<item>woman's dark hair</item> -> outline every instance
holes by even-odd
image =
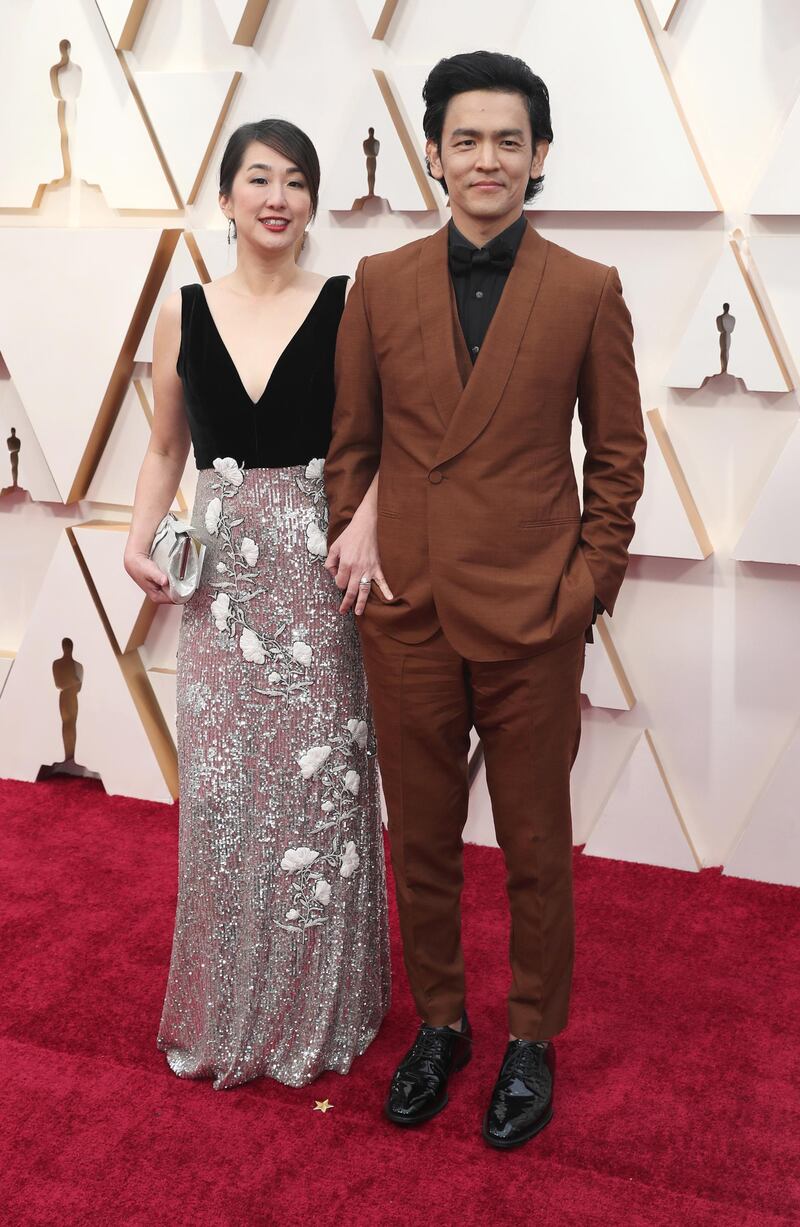
[[[320,166],[317,152],[310,138],[298,127],[289,121],[281,119],[266,119],[243,124],[232,133],[227,143],[220,166],[219,183],[220,194],[230,195],[234,179],[242,164],[246,150],[252,142],[257,141],[275,150],[295,165],[305,178],[309,191],[311,202],[310,219],[314,218],[317,209],[320,180]]]
[[[511,55],[485,51],[477,51],[457,55],[440,60],[429,74],[422,91],[426,107],[423,124],[426,139],[433,141],[440,151],[446,109],[451,99],[458,94],[474,90],[484,90],[519,93],[528,105],[534,148],[537,140],[553,141],[548,90],[541,78],[535,75],[524,61]],[[530,201],[542,188],[544,176],[529,180],[524,201]],[[447,193],[447,183],[443,178],[438,180]]]

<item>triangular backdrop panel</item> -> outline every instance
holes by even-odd
[[[691,871],[699,869],[698,860],[689,842],[673,796],[668,785],[649,734],[645,731],[641,736],[617,781],[612,793],[586,843],[585,854]]]
[[[651,0],[652,5],[659,23],[662,29],[668,29],[681,3],[681,0]]]
[[[23,0],[21,4],[0,5],[0,70],[8,97],[14,99],[13,121],[0,127],[0,161],[4,168],[0,193],[0,206],[31,207],[41,185],[64,178],[57,101],[50,87],[50,71],[60,60],[59,44],[66,38],[70,43],[71,78],[60,77],[71,98],[68,117],[69,153],[74,177],[99,186],[108,205],[115,209],[174,210],[175,201],[147,129],[96,5],[76,0]],[[22,10],[26,20],[18,22]]]
[[[0,696],[1,696],[14,662],[15,657],[13,653],[5,651],[0,651]]]
[[[252,46],[270,0],[214,0],[229,39],[235,44],[245,46]]]
[[[772,236],[751,236],[748,242],[760,279],[782,335],[797,371],[800,371],[800,271],[800,234]]]
[[[630,710],[634,705],[636,700],[606,622],[600,615],[594,628],[594,642],[586,645],[585,662],[581,685],[581,693],[585,695],[593,707],[621,710]]]
[[[800,422],[794,428],[769,477],[762,490],[734,551],[735,560],[800,565],[800,462]]]
[[[411,137],[397,112],[393,118],[375,75],[370,73],[346,112],[341,127],[345,137],[336,155],[331,161],[323,183],[324,207],[333,210],[350,211],[355,201],[366,196],[368,189],[366,156],[362,147],[371,126],[374,130],[374,138],[381,142],[376,164],[375,195],[387,201],[392,210],[420,211],[432,208],[432,193],[419,168],[415,171],[409,156],[415,156],[410,146]],[[401,123],[402,139],[397,129],[397,123]],[[385,88],[390,89],[385,78],[381,78]],[[395,105],[391,94],[391,106]]]
[[[96,0],[97,6],[112,42],[118,50],[132,50],[138,30],[149,0]]]
[[[750,203],[750,212],[754,214],[800,214],[800,176],[797,171],[800,166],[800,95],[785,124],[772,157]]]
[[[774,769],[765,788],[756,802],[746,826],[727,860],[723,871],[725,875],[800,887],[800,822],[798,818],[800,791],[800,727],[798,727]]]
[[[356,0],[357,7],[367,27],[370,37],[376,39],[383,39],[386,33],[399,0]]]
[[[1,228],[0,233],[0,348],[63,501],[77,496],[73,486],[159,243],[161,231],[146,229],[68,230],[33,228],[21,229]]]
[[[12,427],[20,444],[18,452],[18,486],[29,493],[31,498],[37,501],[61,502],[61,497],[20,398],[4,364],[0,358],[0,490],[11,489],[13,478],[7,441],[12,439]]]
[[[152,668],[147,671],[148,678],[174,744],[177,743],[176,671],[172,669],[158,668]]]
[[[228,243],[227,229],[219,228],[212,228],[201,230],[194,230],[186,233],[184,237],[190,248],[197,252],[198,258],[209,277],[195,276],[195,280],[215,280],[233,271],[236,265],[236,252],[235,241]]]
[[[99,773],[108,792],[160,801],[171,801],[171,796],[66,532],[59,544],[31,614],[24,637],[0,701],[0,776],[35,781],[40,767],[64,760],[59,693],[54,682],[53,662],[63,656],[62,638],[73,640],[73,657],[84,669],[78,701],[76,761],[85,767]]]
[[[638,555],[698,559],[708,558],[713,548],[658,410],[651,410],[643,416],[647,442],[644,492],[636,508],[635,516],[636,528],[630,547],[631,552]],[[572,455],[579,492],[582,496],[583,466],[585,452],[578,415],[573,419]]]
[[[584,712],[579,752],[571,773],[570,784],[572,803],[573,843],[579,845],[586,842],[627,761],[640,734],[640,730],[624,725],[602,713]]]
[[[151,417],[142,382],[134,379],[129,385],[109,438],[100,456],[97,467],[87,490],[86,497],[89,501],[123,507],[133,507],[136,484],[149,442]],[[182,516],[186,510],[187,504],[181,487],[172,505],[172,510]]]
[[[165,277],[157,296],[154,305],[135,354],[135,361],[153,364],[153,341],[158,314],[165,298],[171,294],[179,291],[182,286],[196,283],[201,280],[200,272],[196,266],[186,241],[184,234],[177,243]]]
[[[207,168],[210,155],[229,108],[242,73],[220,72],[137,72],[133,76],[182,200],[187,206],[194,202]]]
[[[546,183],[538,207],[555,210],[718,211],[719,207],[707,183],[672,96],[647,25],[634,0],[573,0],[570,5],[569,54],[565,54],[564,0],[535,0],[515,53],[533,65],[547,83],[553,101],[556,137],[546,163]],[[609,116],[613,116],[613,136],[609,131]]]
[[[76,526],[74,530],[77,546],[88,569],[120,652],[125,652],[143,643],[157,607],[132,580],[124,569],[123,558],[130,524],[126,523],[98,522],[91,521]]]
[[[734,242],[726,244],[690,318],[665,379],[667,386],[693,388],[700,387],[706,379],[721,372],[720,335],[716,321],[724,316],[723,305],[729,303],[729,315],[735,322],[730,337],[727,373],[743,380],[750,392],[785,392],[790,385],[781,366],[748,282],[743,275]]]

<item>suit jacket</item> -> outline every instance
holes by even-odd
[[[582,633],[592,620],[595,594],[611,612],[627,566],[634,507],[642,491],[645,441],[632,345],[633,331],[616,270],[579,257],[545,240],[528,226],[475,366],[470,362],[457,314],[448,265],[447,229],[396,250],[361,260],[338,334],[333,438],[325,469],[332,543],[348,523],[379,467],[378,536],[382,567],[395,599],[387,603],[374,584],[365,617],[391,637],[411,643],[427,639],[441,627],[452,646],[467,659],[490,661],[534,655]],[[569,445],[576,398],[586,447],[582,515]]]

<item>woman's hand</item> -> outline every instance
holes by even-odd
[[[152,561],[147,554],[126,551],[124,558],[125,570],[134,581],[147,595],[155,604],[174,604],[170,596],[168,578]]]
[[[332,545],[325,562],[325,568],[334,577],[337,587],[345,593],[339,609],[339,613],[347,613],[355,602],[355,613],[357,617],[363,612],[370,594],[371,583],[361,583],[362,578],[376,582],[387,600],[393,599],[393,595],[386,581],[381,568],[377,539],[377,518],[374,510],[368,511],[363,503],[347,527]]]

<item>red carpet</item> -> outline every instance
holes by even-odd
[[[174,809],[105,795],[96,783],[59,780],[36,785],[0,783],[3,1092],[0,1213],[7,1224],[245,1227],[252,1225],[517,1224],[682,1227],[800,1223],[800,974],[800,891],[722,878],[715,870],[693,875],[576,856],[578,951],[571,1023],[560,1043],[556,1118],[535,1142],[508,1155],[486,1149],[477,1131],[504,1044],[505,914],[500,855],[491,849],[467,848],[465,936],[477,1057],[453,1083],[450,1107],[423,1131],[401,1132],[379,1115],[387,1078],[416,1026],[409,997],[398,971],[393,1009],[379,1037],[346,1079],[333,1074],[298,1092],[264,1081],[225,1093],[174,1078],[154,1046],[169,953],[175,888],[176,814]],[[325,1115],[312,1111],[314,1100],[328,1097],[335,1107]]]

